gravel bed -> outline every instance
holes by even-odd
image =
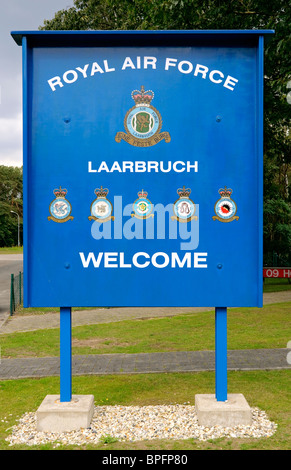
[[[115,440],[122,441],[136,441],[158,439],[195,439],[203,441],[222,437],[239,438],[252,438],[271,437],[276,431],[277,425],[269,420],[265,412],[256,408],[252,408],[253,423],[249,426],[239,426],[224,428],[220,426],[207,427],[198,425],[195,406],[185,404],[183,405],[137,406],[95,406],[94,413],[90,428],[85,428],[75,431],[60,433],[38,432],[36,428],[36,413],[28,412],[19,419],[18,424],[11,428],[12,433],[6,440],[10,446],[17,444],[25,444],[31,446],[53,442],[57,444],[71,445],[98,444]]]

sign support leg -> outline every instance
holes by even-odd
[[[60,402],[70,402],[72,397],[72,350],[71,343],[72,345],[71,336],[71,307],[61,307],[60,310]]]
[[[227,307],[216,307],[215,310],[215,364],[216,376],[215,380],[216,390],[216,401],[227,401]]]

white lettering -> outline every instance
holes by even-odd
[[[144,69],[147,69],[149,64],[149,66],[152,66],[152,69],[156,69],[156,63],[157,61],[156,57],[149,57],[145,56],[144,59]]]
[[[169,70],[170,65],[171,66],[175,67],[176,65],[177,59],[170,58],[166,58],[165,69],[165,70]]]
[[[181,261],[178,255],[178,253],[173,253],[172,256],[171,267],[175,268],[176,262],[179,268],[180,266],[180,268],[184,266],[185,262],[187,263],[187,268],[190,268],[191,266],[191,253],[189,252],[187,253],[186,253]]]
[[[221,83],[223,78],[224,78],[224,77],[223,73],[217,70],[214,70],[210,72],[209,77],[210,80],[215,83]],[[215,79],[214,76],[215,74],[220,76],[222,78],[218,79]]]
[[[221,84],[229,90],[233,91],[239,80],[229,75],[225,78],[224,74],[219,70],[210,70],[206,65],[198,64],[194,64],[188,60],[179,60],[172,57],[167,57],[165,60],[165,70],[170,70],[171,67],[177,68],[180,73],[188,75],[192,72],[194,77],[198,77],[199,76],[204,79],[208,77],[211,82],[217,84]],[[57,86],[61,88],[66,84],[72,84],[81,77],[87,79],[89,67],[91,67],[90,76],[92,77],[97,73],[104,74],[104,72],[114,72],[116,69],[110,65],[108,60],[104,59],[103,62],[103,67],[97,62],[90,63],[65,71],[62,77],[57,75],[51,78],[47,81],[52,91],[56,91]],[[136,58],[126,57],[125,58],[122,65],[121,70],[129,69],[133,70],[142,68],[156,70],[157,68],[157,58],[153,56],[137,56]]]
[[[74,70],[69,70],[65,72],[63,76],[63,80],[67,83],[71,83],[75,82],[78,78],[78,73]],[[67,77],[69,76],[67,75],[72,75],[73,77],[71,79]]]
[[[90,161],[88,161],[88,172],[90,173],[94,173],[98,171],[96,169],[92,169],[92,162]]]
[[[208,68],[208,67],[198,64],[197,64],[194,72],[194,76],[198,76],[198,73],[201,73],[202,74],[202,78],[205,79],[209,69]]]
[[[175,58],[167,57],[165,60],[165,69],[167,72],[171,68],[177,68],[180,73],[190,75],[192,72],[194,77],[199,76],[204,79],[208,77],[211,82],[215,84],[221,84],[226,88],[233,91],[239,80],[229,75],[225,78],[223,72],[219,70],[210,70],[207,66],[200,64],[194,64],[188,60],[183,60],[179,61]],[[88,76],[88,71],[91,66],[90,75],[92,77],[97,73],[104,74],[104,72],[112,72],[116,71],[115,67],[109,65],[109,60],[103,60],[103,68],[97,61],[90,63],[65,71],[62,77],[58,76],[53,77],[47,81],[52,91],[55,91],[57,87],[61,88],[66,84],[72,84],[81,77],[86,79]],[[121,70],[129,69],[133,70],[142,68],[156,70],[157,68],[157,58],[153,56],[138,56],[133,59],[129,56],[124,59]]]
[[[160,167],[161,171],[166,173],[171,171],[171,163],[172,162],[168,161],[168,165],[167,169],[164,169],[164,162],[160,162]]]
[[[124,254],[122,251],[120,254],[120,267],[123,268],[129,268],[133,265],[129,264],[125,264],[124,261]]]
[[[126,57],[126,59],[124,61],[122,68],[122,70],[124,70],[129,67],[132,69],[135,69],[135,67],[130,57]]]
[[[134,161],[136,162],[128,161],[121,161],[123,162],[114,161],[110,167],[106,161],[102,161],[99,165],[98,170],[94,168],[93,162],[88,160],[88,172],[93,173],[105,171],[106,172],[111,172],[111,173],[116,171],[120,173],[133,172],[147,172],[149,173],[154,172],[158,173],[159,172],[168,173],[172,171],[179,173],[185,171],[188,173],[194,172],[198,172],[198,161],[185,161],[166,162],[160,161]]]
[[[147,267],[150,263],[150,261],[148,261],[142,264],[138,263],[137,260],[138,257],[143,256],[147,259],[151,258],[150,257],[147,253],[141,252],[134,254],[133,258],[132,260],[134,265],[139,268],[143,268]]]
[[[172,252],[168,254],[164,252],[157,252],[151,255],[145,252],[138,252],[132,255],[132,263],[125,263],[125,252],[98,252],[97,259],[93,252],[91,252],[85,257],[84,253],[80,251],[79,255],[84,268],[88,268],[91,263],[95,269],[101,266],[102,259],[104,268],[131,268],[133,267],[141,269],[147,268],[150,264],[157,269],[162,269],[168,266],[173,269],[178,268],[207,268],[207,253],[197,253],[188,252],[184,253],[182,258],[177,252]]]
[[[156,172],[160,171],[158,169],[158,162],[154,161],[149,161],[147,167],[147,171],[150,172],[151,172],[151,168],[152,169]]]
[[[98,172],[104,171],[109,172],[108,166],[107,165],[105,161],[102,161],[102,162],[99,167]]]
[[[177,161],[173,163],[173,170],[176,172],[184,172],[185,170],[185,163],[181,161]],[[180,169],[177,168],[177,165],[182,165],[182,168]]]
[[[104,256],[104,267],[106,268],[111,267],[116,268],[118,267],[117,260],[118,253],[117,252],[115,253],[105,253]],[[112,263],[114,264],[111,264]]]
[[[223,86],[227,88],[232,91],[234,90],[234,87],[238,81],[238,80],[228,75],[225,82]]]
[[[166,253],[160,252],[156,252],[152,257],[152,262],[153,266],[159,268],[163,268],[167,266],[168,266],[169,262],[169,257]],[[158,264],[157,259],[157,257],[162,257],[164,258],[164,262],[162,264]]]
[[[86,64],[84,68],[78,67],[76,67],[76,70],[80,71],[85,79],[86,77],[87,79],[87,73],[86,73],[89,66],[89,64]]]
[[[102,259],[103,255],[103,253],[102,252],[98,253],[98,255],[97,260],[92,252],[90,252],[86,260],[84,254],[85,253],[80,252],[79,254],[81,258],[82,263],[84,268],[88,268],[90,261],[92,261],[94,268],[98,268]]]
[[[128,168],[130,172],[133,172],[133,162],[128,161],[124,161],[122,165],[122,171],[125,172],[126,172],[126,171]]]
[[[136,161],[135,164],[135,172],[146,172],[146,162],[142,161]]]
[[[207,261],[207,253],[194,253],[194,267],[197,268],[207,268],[207,264],[198,264]]]
[[[104,73],[104,72],[97,62],[94,62],[92,65],[91,71],[91,75],[92,77],[95,73],[99,72],[97,73]]]
[[[182,73],[187,74],[192,72],[193,68],[193,64],[191,62],[187,61],[182,61],[180,62],[179,62],[178,66],[178,70]],[[186,64],[187,66],[186,71],[184,68],[183,70],[183,65]]]
[[[191,164],[188,160],[187,163],[187,170],[185,171],[190,172],[193,167],[194,172],[198,172],[198,161],[194,161],[196,162],[193,164]]]
[[[56,88],[55,88],[57,85],[61,87],[65,86],[64,85],[61,81],[61,78],[58,76],[54,77],[53,78],[48,80],[48,82],[53,92],[54,91],[55,91]]]
[[[115,68],[109,68],[108,63],[108,62],[109,61],[105,60],[103,61],[104,65],[105,72],[110,72],[115,71]]]
[[[120,456],[122,457],[113,456],[110,454],[109,453],[109,457],[103,457],[102,462],[103,465],[127,465],[131,468],[135,465],[136,459],[138,457],[130,457],[124,456],[126,457]]]
[[[122,172],[122,171],[118,162],[116,161],[115,161],[112,166],[110,170],[110,172],[116,171],[121,172]]]

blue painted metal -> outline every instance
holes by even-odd
[[[219,307],[215,309],[215,372],[216,370],[215,379],[215,385],[216,389],[215,392],[217,401],[227,401],[227,308]]]
[[[12,33],[14,40],[24,48],[24,154],[25,243],[24,248],[25,306],[217,306],[262,306],[262,218],[263,42],[273,31],[218,31],[33,31]],[[133,204],[139,191],[145,189],[152,204],[173,204],[177,198],[177,189],[184,186],[191,189],[191,198],[199,207],[199,246],[195,249],[181,250],[182,236],[172,240],[167,232],[164,239],[125,238],[121,229],[121,237],[96,239],[91,234],[93,222],[88,220],[91,204],[95,198],[94,190],[102,185],[109,189],[108,198],[114,205],[115,212],[121,196],[123,207]],[[153,105],[162,116],[162,131],[170,132],[171,140],[146,148],[138,148],[123,141],[116,143],[115,133],[124,131],[124,117],[133,104],[130,93],[143,85],[155,93]],[[172,162],[177,161],[198,161],[198,172],[141,173],[95,172],[103,160],[110,166],[116,161]],[[192,266],[156,268],[152,262],[145,269],[132,264],[135,253],[147,253],[151,260],[154,254],[161,252],[168,256],[176,252],[181,260],[188,250],[191,256]],[[66,188],[74,219],[62,224],[48,221],[49,206],[54,197],[53,190],[60,187]],[[232,188],[239,219],[228,223],[213,220],[215,203],[219,198],[218,190],[225,186]],[[193,268],[193,252],[207,253],[207,268]],[[99,267],[94,267],[92,260],[87,268],[82,264],[80,253],[87,259],[90,253],[103,256]],[[209,69],[208,75],[185,73],[190,64],[201,64]],[[137,66],[137,57],[156,57],[157,68]],[[47,80],[59,75],[63,85],[52,90]],[[224,81],[230,76],[239,80],[229,89],[219,82],[222,76]],[[116,261],[104,265],[104,253],[118,254]],[[121,69],[125,57],[131,57],[136,68]],[[175,65],[166,71],[164,65],[166,57],[178,59]],[[94,61],[103,67],[102,73],[90,72]],[[84,68],[88,64],[87,78],[79,71],[75,81],[77,68]],[[116,219],[102,225],[105,233],[109,223],[114,231]],[[105,62],[113,71],[105,72]],[[94,171],[88,170],[90,161]],[[130,214],[122,220],[128,222]],[[178,63],[185,65],[178,70]],[[209,77],[214,70],[213,81]]]
[[[133,37],[134,39],[134,45],[138,45],[139,41],[145,39],[148,45],[151,41],[155,42],[158,40],[167,42],[172,39],[176,45],[181,45],[180,40],[184,43],[194,41],[209,41],[213,44],[218,39],[227,41],[227,45],[236,45],[238,40],[243,39],[245,45],[255,42],[259,36],[264,36],[267,38],[274,34],[274,30],[130,30],[126,31],[122,30],[110,31],[106,30],[94,31],[35,31],[13,31],[11,34],[18,45],[22,45],[22,37],[29,37],[31,46],[44,46],[53,45],[57,46],[61,45],[70,47],[81,44],[92,45],[95,39],[98,40],[99,46],[104,44],[100,44],[102,38],[106,41],[105,46],[111,45],[116,41],[120,46],[123,41],[133,45]]]
[[[258,211],[257,217],[258,223],[258,248],[257,252],[258,260],[258,266],[263,266],[263,211],[258,208],[263,208],[263,165],[259,162],[263,162],[263,141],[264,133],[263,124],[264,102],[264,44],[265,40],[264,36],[260,36],[258,41],[257,58],[257,65],[258,69],[257,76],[257,89],[258,103],[257,126],[257,134],[258,160],[257,171],[258,169],[258,205],[257,203]],[[258,269],[257,277],[258,292],[263,292],[263,277]],[[259,304],[260,299],[258,299]]]
[[[72,354],[71,317],[71,308],[62,308],[61,306],[60,311],[60,402],[67,402],[71,401],[72,395]]]
[[[22,85],[23,107],[23,187],[28,188],[28,139],[29,133],[28,128],[29,124],[28,111],[28,84],[29,80],[28,75],[28,57],[29,51],[27,47],[27,38],[23,36],[22,45],[22,60],[23,80]],[[28,235],[28,224],[23,224],[23,248],[24,252],[23,261],[23,265],[24,273],[27,273],[29,268],[27,263],[28,257],[27,258]],[[28,202],[27,191],[23,191],[23,220],[28,220]],[[28,288],[26,276],[24,276],[23,281],[23,287],[24,291],[23,293],[24,299],[28,297]]]
[[[61,401],[71,401],[71,306],[215,306],[216,358],[216,397],[218,401],[227,401],[227,306],[262,306],[263,113],[263,42],[275,32],[270,30],[217,30],[211,31],[14,31],[11,35],[23,49],[23,124],[24,226],[24,307],[60,306],[61,380]],[[199,208],[195,236],[188,230],[188,242],[195,241],[195,247],[182,248],[186,233],[170,236],[171,220],[163,236],[157,232],[149,238],[137,231],[133,237],[125,236],[125,225],[133,221],[130,212],[118,215],[118,208],[132,207],[140,190],[146,191],[151,202],[177,208],[177,189],[191,188],[191,198]],[[155,111],[151,111],[151,119],[161,116],[163,139],[156,144],[141,148],[125,140],[116,140],[117,133],[124,132],[125,117],[132,106],[131,93],[142,86],[153,91]],[[148,165],[153,162],[173,165],[175,161],[197,163],[197,172],[141,172],[97,171],[102,161],[110,167],[123,161]],[[113,204],[113,218],[96,227],[89,218],[96,188],[109,188],[108,198]],[[67,189],[67,197],[72,209],[72,216],[64,224],[62,217],[53,223],[48,217],[54,190],[60,187]],[[219,205],[219,188],[232,188],[237,217],[233,219],[213,217]],[[180,266],[162,262],[174,255],[186,262]],[[194,265],[194,252],[200,256],[200,268]],[[153,64],[145,66],[144,57],[156,59]],[[124,67],[126,57],[130,58],[132,66]],[[134,132],[135,121],[130,121],[127,126]],[[118,216],[124,225],[115,226]],[[139,264],[132,262],[138,253]]]

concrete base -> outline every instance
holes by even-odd
[[[73,395],[71,402],[60,402],[60,395],[47,395],[38,409],[36,414],[37,422],[37,430],[47,432],[67,432],[89,427],[91,422],[94,410],[94,395]]]
[[[195,395],[195,406],[199,425],[208,426],[208,427],[218,425],[225,427],[230,427],[238,425],[252,425],[252,415],[251,410],[246,400],[242,394],[228,394],[226,402],[217,401],[215,395],[211,394]]]

